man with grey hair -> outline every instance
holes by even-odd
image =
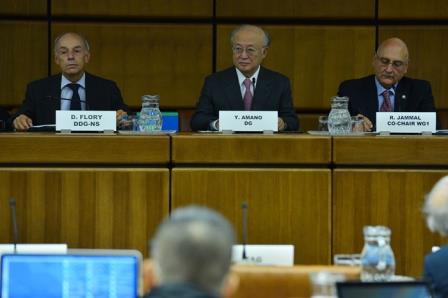
[[[31,82],[27,87],[25,99],[18,113],[12,117],[12,127],[17,130],[21,131],[25,131],[37,125],[55,124],[55,110],[109,110],[117,112],[117,122],[126,113],[127,107],[124,103],[120,91],[115,82],[101,78],[85,72],[85,68],[91,57],[89,44],[86,39],[77,33],[71,32],[67,32],[56,38],[54,47],[55,63],[59,66],[61,73],[50,77]]]
[[[170,217],[166,218],[159,227],[151,244],[153,285],[151,290],[144,298],[170,297],[201,298],[226,296],[229,290],[229,270],[231,262],[232,247],[234,243],[234,234],[232,226],[222,215],[204,207],[190,206],[175,210]]]
[[[448,236],[448,176],[445,176],[437,182],[431,191],[426,197],[423,210],[426,216],[427,224],[430,230],[434,232],[437,232],[443,236]],[[448,297],[448,246],[443,246],[436,252],[430,254],[425,257],[424,266],[424,278],[431,282],[438,297]]]
[[[191,123],[192,130],[219,130],[219,111],[253,110],[266,111],[278,111],[278,131],[288,130],[293,131],[298,130],[298,119],[294,110],[289,79],[283,75],[261,66],[262,62],[267,55],[270,44],[270,37],[264,30],[259,27],[251,25],[242,25],[233,31],[230,38],[232,49],[234,66],[206,77]]]

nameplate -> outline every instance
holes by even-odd
[[[377,132],[405,133],[409,133],[436,132],[436,112],[376,112],[376,128]]]
[[[294,245],[245,245],[246,253],[246,259],[242,258],[243,249],[243,245],[233,245],[232,256],[232,262],[239,264],[271,265],[288,266],[294,266]]]
[[[68,111],[56,110],[56,130],[59,131],[116,131],[116,111]]]
[[[219,131],[232,131],[247,132],[278,131],[278,111],[219,111]]]

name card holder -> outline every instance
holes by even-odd
[[[426,135],[429,135],[436,132],[436,112],[376,112],[376,131],[380,133],[380,135],[388,135],[391,133],[418,133]]]
[[[265,134],[271,134],[278,131],[278,111],[219,111],[219,131],[230,134],[236,132],[262,132]]]
[[[116,111],[68,111],[56,110],[56,131],[59,131],[63,134],[69,134],[73,132],[101,132],[105,134],[113,134],[116,130]]]

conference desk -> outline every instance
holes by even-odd
[[[333,253],[353,253],[361,251],[364,243],[362,229],[363,225],[388,225],[392,231],[391,244],[395,254],[397,265],[397,273],[419,277],[422,272],[424,255],[430,252],[433,245],[440,245],[447,241],[437,235],[430,232],[426,226],[422,210],[424,195],[428,193],[437,180],[448,174],[448,138],[443,136],[396,135],[390,136],[333,137],[333,195],[333,214]]]
[[[233,223],[238,235],[238,242],[242,241],[242,217],[241,204],[246,200],[248,204],[248,244],[295,244],[295,262],[299,264],[329,264],[331,260],[331,173],[329,166],[331,159],[331,138],[294,134],[259,135],[249,134],[224,135],[210,134],[181,134],[172,136],[172,147],[171,204],[172,208],[192,203],[209,206],[220,211]]]
[[[422,259],[432,246],[443,243],[442,239],[427,230],[421,211],[423,197],[441,176],[448,174],[448,139],[440,136],[368,136],[346,137],[313,136],[302,134],[276,134],[272,135],[240,134],[230,135],[182,133],[170,136],[92,135],[58,135],[46,133],[7,133],[0,136],[0,242],[12,242],[8,198],[12,196],[17,198],[17,210],[21,242],[66,242],[72,247],[117,248],[137,248],[146,255],[148,239],[161,219],[173,208],[192,203],[201,204],[217,209],[231,220],[241,242],[241,202],[248,201],[248,244],[290,243],[295,245],[295,263],[300,264],[330,264],[334,253],[360,253],[363,245],[362,225],[370,224],[384,224],[392,227],[392,244],[397,260],[397,273],[416,276],[421,273]]]
[[[146,255],[148,240],[161,220],[169,211],[169,169],[168,171],[170,141],[169,136],[156,136],[148,137],[134,136],[77,134],[67,135],[44,133],[9,133],[0,135],[0,243],[13,242],[8,200],[11,196],[17,199],[17,215],[19,230],[19,241],[25,243],[67,243],[70,248],[120,248],[137,249]]]

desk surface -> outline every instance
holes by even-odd
[[[433,165],[446,166],[448,163],[448,138],[445,136],[429,136],[413,135],[409,136],[399,135],[391,136],[374,136],[352,137],[333,137],[333,161],[336,166],[341,165],[404,165],[417,166]]]
[[[243,164],[259,163],[270,164],[328,164],[331,160],[331,137],[325,136],[312,136],[304,134],[276,134],[272,135],[250,134],[234,134],[230,135],[214,134],[179,134],[172,136],[172,161],[177,164],[186,163]]]
[[[48,163],[87,164],[93,163],[102,164],[167,164],[170,160],[170,139],[168,135],[160,136],[134,136],[87,134],[80,134],[66,135],[50,133],[8,133],[4,134],[0,134],[0,163],[11,163],[15,164],[36,163]]]

